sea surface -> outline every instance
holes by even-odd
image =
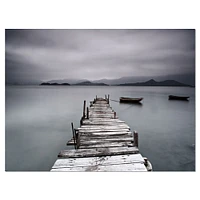
[[[183,87],[137,87],[129,86],[125,87],[115,86],[94,86],[90,87],[86,86],[6,86],[5,141],[5,171],[49,171],[54,163],[60,150],[73,148],[73,146],[66,146],[66,142],[72,138],[71,121],[77,129],[80,125],[80,119],[82,115],[83,101],[86,100],[88,106],[90,101],[94,99],[96,95],[99,97],[103,97],[109,93],[111,107],[116,111],[119,119],[124,120],[130,126],[132,131],[136,130],[139,135],[139,147],[140,153],[151,161],[154,171],[195,171],[195,88]],[[131,97],[143,97],[142,105],[126,104],[120,104],[118,101],[120,96]],[[187,96],[191,96],[189,101],[185,101],[167,100],[170,94]]]

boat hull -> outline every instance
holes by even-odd
[[[169,95],[169,100],[181,100],[188,101],[188,99],[189,97],[184,96],[186,97],[183,96],[179,96]]]
[[[144,98],[131,98],[121,97],[120,99],[120,103],[140,103],[140,101]]]

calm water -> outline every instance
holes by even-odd
[[[124,121],[130,126],[132,131],[137,130],[139,134],[139,148],[142,155],[148,157],[152,164],[154,171],[195,171],[195,88],[165,87],[110,87],[94,86],[95,87],[74,86],[6,86],[6,130],[5,134],[6,154],[6,171],[49,171],[54,163],[60,150],[72,148],[74,147],[64,145],[72,137],[71,126],[71,122],[74,122],[75,127],[79,127],[80,119],[82,114],[83,100],[87,100],[87,104],[97,95],[103,97],[109,93],[112,100],[119,100],[119,96],[138,97],[144,97],[142,106],[127,104],[120,104],[114,101],[110,101],[112,108],[116,111],[119,118]],[[168,95],[170,94],[190,96],[190,102],[174,101],[168,101]]]

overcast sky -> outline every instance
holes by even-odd
[[[161,76],[171,74],[190,74],[195,72],[195,30],[6,30],[6,82],[22,82],[38,80],[45,81],[55,79],[66,79],[70,78],[95,80],[105,78],[119,78],[125,76]]]

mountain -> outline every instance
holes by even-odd
[[[109,86],[107,84],[103,83],[99,83],[87,81],[83,81],[85,82],[80,82],[73,85],[78,85],[91,86]]]
[[[59,83],[60,84],[64,83],[75,84],[80,82],[89,81],[86,79],[56,79],[54,80],[47,81],[45,82],[52,83]]]
[[[62,86],[71,85],[68,83],[55,83],[57,82],[54,83],[44,82],[39,85],[52,86],[52,85],[55,86]]]
[[[181,83],[188,85],[195,86],[195,74],[193,73],[189,74],[172,75],[154,76],[131,76],[123,77],[115,79],[105,79],[95,80],[92,82],[102,82],[109,85],[116,85],[128,83],[144,82],[149,79],[149,80],[152,79],[159,81],[170,80],[174,80]]]
[[[191,85],[187,85],[174,80],[167,80],[158,82],[153,79],[151,79],[145,82],[128,83],[122,84],[118,84],[121,86],[189,86]]]

